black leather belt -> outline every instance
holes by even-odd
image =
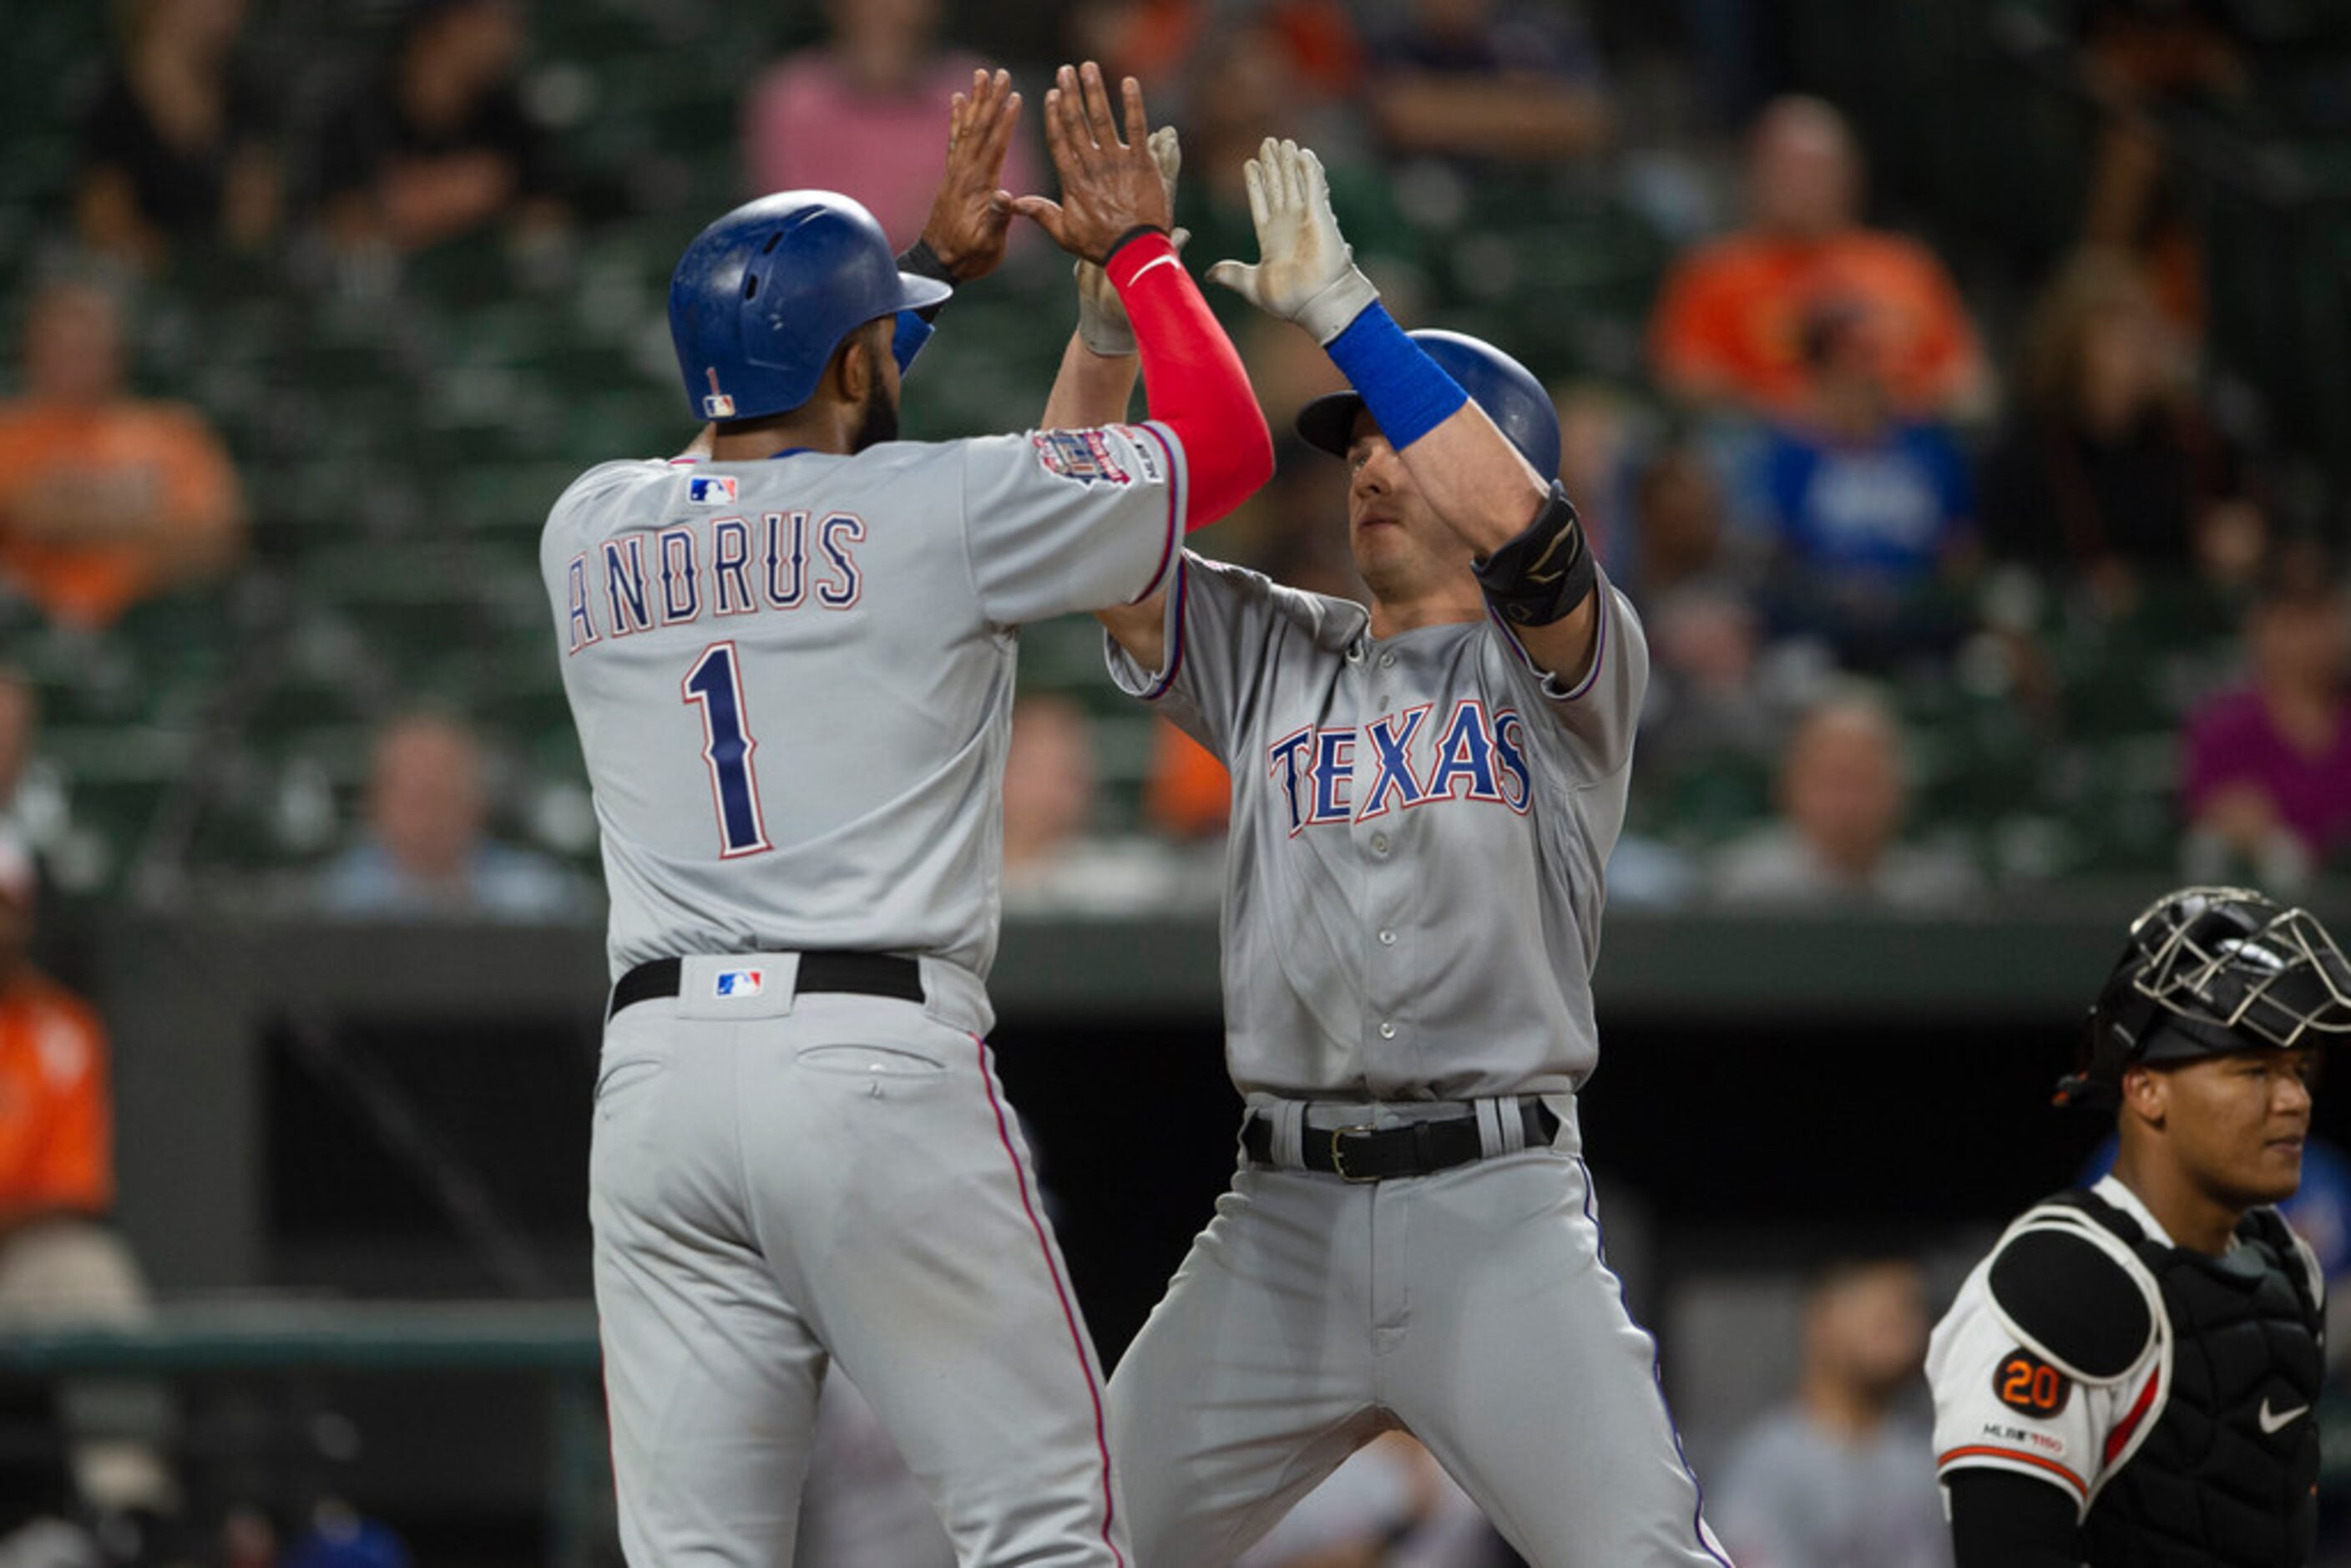
[[[1336,1175],[1354,1183],[1427,1175],[1479,1160],[1485,1153],[1476,1114],[1401,1124],[1387,1128],[1355,1125],[1332,1129],[1302,1128],[1301,1161],[1307,1170]],[[1538,1099],[1527,1096],[1516,1102],[1529,1147],[1548,1146],[1560,1127],[1558,1117]],[[1273,1165],[1274,1120],[1254,1110],[1246,1118],[1241,1136],[1243,1149],[1253,1165]]]
[[[796,992],[846,992],[921,1002],[925,1000],[917,960],[903,956],[864,952],[810,951],[798,954]],[[678,996],[682,983],[683,960],[674,957],[642,962],[626,972],[613,988],[607,1019],[638,1001]]]

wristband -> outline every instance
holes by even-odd
[[[896,258],[898,270],[944,283],[953,287],[958,281],[927,240],[920,238]]]
[[[1468,394],[1457,382],[1402,330],[1383,306],[1374,299],[1325,348],[1330,357],[1347,378],[1392,447],[1400,451],[1426,434],[1468,402]]]
[[[1112,261],[1124,246],[1140,238],[1154,235],[1165,237],[1169,232],[1159,225],[1139,224],[1123,232],[1110,245],[1100,264],[1107,270]]]

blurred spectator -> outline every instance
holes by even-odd
[[[322,221],[330,238],[344,250],[416,251],[510,217],[528,235],[559,230],[566,219],[551,145],[525,108],[517,75],[523,37],[521,18],[511,0],[421,0],[401,35],[385,70],[328,116],[321,130],[317,178]]]
[[[1625,394],[1604,382],[1586,382],[1555,389],[1553,401],[1560,425],[1562,455],[1560,478],[1575,507],[1590,544],[1614,580],[1636,595],[1637,565],[1630,559],[1639,544],[1626,526],[1627,495],[1640,422]]]
[[[1371,87],[1372,116],[1387,150],[1395,155],[1542,162],[1582,155],[1604,141],[1610,121],[1596,55],[1563,9],[1553,5],[1503,14],[1495,0],[1407,0],[1405,25],[1374,42]]]
[[[2237,452],[2195,405],[2184,356],[2138,267],[2116,251],[2081,252],[2058,276],[2038,301],[2025,339],[2020,404],[1986,465],[1982,514],[1987,547],[1995,557],[2046,567],[2063,567],[2100,581],[2120,572],[2201,570],[2215,582],[2240,582],[2257,568],[2268,530],[2263,512],[2250,497]]]
[[[1689,402],[1794,418],[1810,407],[1813,379],[1803,359],[1804,325],[1829,308],[1848,308],[1866,315],[1883,377],[1898,410],[1908,415],[1966,415],[1986,406],[1991,390],[1978,341],[1954,283],[1931,252],[1912,239],[1861,225],[1863,169],[1844,117],[1819,99],[1792,96],[1768,106],[1753,132],[1749,174],[1750,226],[1684,256],[1667,281],[1651,325],[1651,353],[1657,376],[1672,393]]]
[[[1091,720],[1072,701],[1057,695],[1040,695],[1023,698],[1016,706],[1007,759],[1004,793],[1003,855],[1007,889],[1029,885],[1050,875],[1055,865],[1089,830],[1095,805],[1096,772]]]
[[[193,411],[182,405],[136,401],[124,393],[122,325],[112,298],[91,285],[61,281],[37,291],[28,308],[23,337],[24,395],[0,407],[0,576],[59,622],[88,627],[106,626],[141,599],[225,571],[243,548],[242,504],[235,475],[220,443]]]
[[[2070,8],[2079,44],[2082,81],[2105,114],[2094,152],[2082,231],[2085,244],[2126,250],[2143,260],[2156,281],[2163,312],[2178,326],[2195,330],[2204,314],[2201,238],[2181,210],[2168,176],[2166,150],[2154,118],[2169,107],[2188,107],[2208,115],[2243,99],[2251,73],[2231,26],[2236,6],[2199,0],[2077,0]]]
[[[422,712],[392,721],[377,735],[367,792],[365,837],[328,865],[319,886],[319,900],[335,914],[358,917],[479,917],[520,920],[558,919],[578,914],[585,894],[575,877],[544,856],[490,840],[485,833],[489,800],[484,759],[474,732],[452,719]]]
[[[1144,804],[1144,818],[1155,830],[1181,841],[1222,837],[1228,826],[1231,780],[1221,760],[1174,726],[1162,719],[1155,724],[1153,752]]]
[[[2283,891],[2305,883],[2313,869],[2351,844],[2351,687],[2346,664],[2351,639],[2343,591],[2315,552],[2290,551],[2282,557],[2247,621],[2244,637],[2251,678],[2249,687],[2214,698],[2190,716],[2186,736],[2185,801],[2191,830],[2185,850],[2188,866],[2199,880],[2220,881],[2231,869],[2251,869],[2262,885]]]
[[[1909,799],[1899,727],[1886,706],[1870,696],[1834,697],[1814,706],[1800,722],[1784,756],[1778,788],[1779,821],[1725,848],[1714,871],[1714,887],[1724,902],[1748,905],[1816,906],[1877,904],[1912,912],[1946,911],[1971,901],[1980,882],[1969,862],[1956,855],[1898,841]]]
[[[1805,1307],[1802,1369],[1794,1399],[1761,1421],[1740,1440],[1709,1499],[1709,1515],[1740,1568],[1948,1568],[1951,1555],[1928,1425],[1897,1411],[1897,1402],[1919,1382],[1928,1329],[1923,1273],[1912,1261],[1889,1260],[1841,1263],[1827,1270],[1811,1287]]]
[[[1210,36],[1212,24],[1229,25],[1230,18],[1215,13],[1230,10],[1206,0],[1087,0],[1073,8],[1069,25],[1072,57],[1100,59],[1110,80],[1132,74],[1147,85],[1155,109],[1166,113],[1161,85],[1181,78],[1190,61]],[[1359,87],[1365,54],[1344,0],[1262,0],[1251,16],[1297,99],[1327,100],[1350,95]]]
[[[77,221],[84,240],[96,249],[149,265],[160,261],[172,243],[219,239],[246,249],[268,240],[281,217],[282,181],[268,103],[251,74],[238,68],[234,50],[246,16],[246,0],[138,0],[130,6],[122,57],[110,67],[82,127],[82,166],[77,203]]]
[[[1395,284],[1386,262],[1417,260],[1421,240],[1397,206],[1396,183],[1377,162],[1349,154],[1350,143],[1358,139],[1344,100],[1301,103],[1294,50],[1270,17],[1254,16],[1208,32],[1191,59],[1184,87],[1184,173],[1176,191],[1176,220],[1193,232],[1188,255],[1201,259],[1257,254],[1244,169],[1267,137],[1312,138],[1325,158],[1335,210],[1343,215],[1358,258],[1385,287]],[[1332,374],[1328,364],[1286,343],[1282,332],[1265,329],[1259,313],[1243,311],[1229,325],[1255,374],[1261,351],[1302,377]],[[1286,429],[1279,406],[1269,405],[1269,419],[1278,433]],[[1409,306],[1392,298],[1391,308],[1409,319]]]
[[[1727,549],[1723,488],[1700,448],[1679,443],[1660,452],[1642,470],[1635,485],[1632,532],[1639,549],[1629,575],[1648,632],[1652,658],[1652,685],[1642,722],[1642,767],[1650,772],[1728,750],[1761,755],[1774,737],[1774,717],[1753,688],[1761,628],[1751,582]]]
[[[147,1313],[150,1296],[134,1257],[107,1219],[115,1199],[107,1035],[89,1006],[39,971],[30,959],[37,896],[32,862],[12,845],[0,841],[0,1330],[134,1325]],[[102,1511],[165,1511],[176,1506],[175,1488],[153,1448],[171,1416],[159,1391],[146,1385],[76,1380],[62,1390],[74,1484],[86,1503]]]
[[[743,118],[743,157],[754,193],[815,187],[841,192],[864,204],[896,244],[911,244],[921,231],[938,185],[942,157],[937,127],[953,94],[968,88],[978,58],[939,47],[937,0],[825,0],[830,43],[790,54],[769,69],[751,88]],[[1006,188],[1019,194],[1041,190],[1040,164],[1028,140],[1014,140],[1001,175]],[[1030,91],[1030,124],[1043,93]]]
[[[1304,1497],[1256,1544],[1236,1560],[1236,1568],[1481,1568],[1498,1559],[1496,1538],[1476,1505],[1419,1442],[1403,1431],[1390,1431],[1356,1451]]]
[[[1881,668],[1907,653],[1945,652],[1963,630],[1956,616],[1926,613],[1926,601],[1945,568],[1957,566],[1970,533],[1971,505],[1967,464],[1949,433],[1938,424],[1902,417],[1895,406],[1877,339],[1879,318],[1847,301],[1825,306],[1802,324],[1804,361],[1813,384],[1807,414],[1773,426],[1765,437],[1765,488],[1779,555],[1775,594],[1781,631],[1819,636],[1851,667]]]
[[[1057,694],[1024,696],[1015,706],[1003,788],[1003,890],[1006,907],[1036,910],[1118,910],[1155,906],[1168,896],[1178,869],[1164,849],[1147,839],[1097,836],[1098,770],[1092,720],[1074,702]]]
[[[34,754],[39,725],[40,702],[38,690],[20,669],[0,664],[0,838],[10,835],[15,821],[17,788]]]

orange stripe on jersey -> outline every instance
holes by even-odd
[[[2043,1469],[2059,1477],[2086,1499],[2088,1489],[2085,1481],[2066,1467],[2035,1454],[1988,1445],[1971,1445],[1949,1450],[1938,1457],[1938,1469],[1949,1468],[1956,1461],[1971,1457],[1990,1457],[2020,1462]]]
[[[2149,1377],[2128,1413],[2110,1435],[2105,1448],[2105,1462],[2111,1464],[2127,1443],[2152,1404],[2161,1375],[2161,1370],[2159,1366]]]

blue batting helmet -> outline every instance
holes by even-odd
[[[1544,386],[1518,361],[1479,339],[1443,329],[1420,329],[1408,335],[1462,387],[1545,481],[1558,476],[1561,456],[1561,437],[1555,407]],[[1351,390],[1317,398],[1302,407],[1295,422],[1299,435],[1311,445],[1343,458],[1349,448],[1354,419],[1364,402],[1358,394]]]
[[[852,331],[877,319],[940,303],[951,293],[946,284],[900,272],[883,230],[862,204],[833,193],[808,190],[778,193],[742,205],[706,227],[685,250],[674,273],[669,298],[669,322],[689,403],[698,420],[752,420],[789,412],[809,401],[836,348]]]

